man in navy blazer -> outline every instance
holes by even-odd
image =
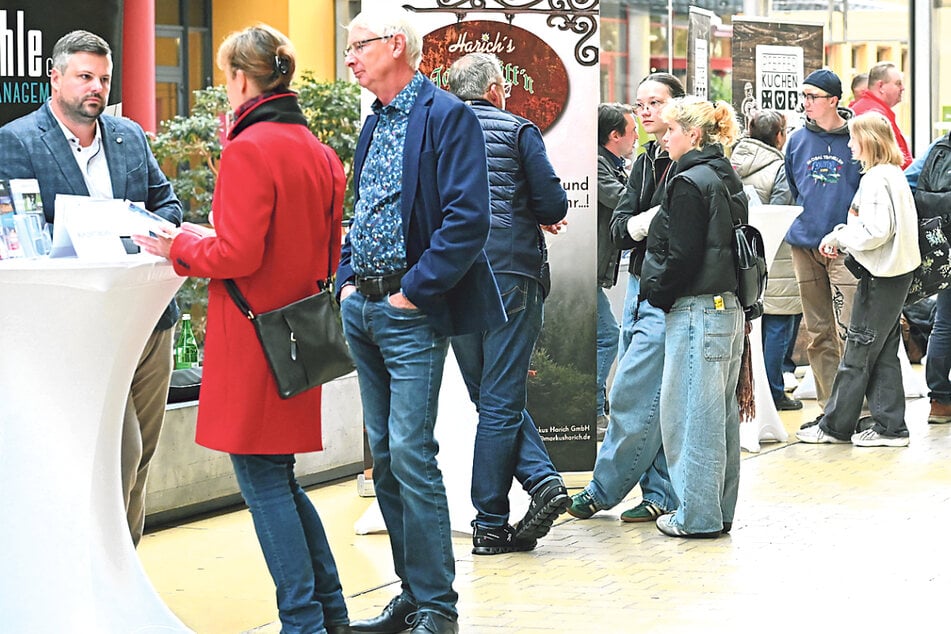
[[[390,539],[395,569],[401,580],[401,591],[379,616],[350,624],[354,632],[454,633],[458,631],[452,541],[446,493],[436,459],[438,447],[433,435],[437,401],[450,336],[490,329],[506,321],[501,300],[483,249],[489,230],[489,189],[483,133],[475,114],[457,98],[436,87],[418,71],[422,41],[403,9],[358,14],[349,26],[346,61],[360,85],[377,96],[358,143],[355,162],[355,200],[353,222],[343,247],[338,277],[344,328],[357,368],[367,434],[374,463],[373,484]]]
[[[144,202],[148,209],[177,224],[182,221],[182,207],[152,154],[142,128],[130,120],[101,114],[108,100],[112,69],[111,48],[102,38],[86,31],[72,31],[57,42],[52,52],[51,98],[37,110],[0,127],[0,179],[37,178],[47,222],[55,222],[55,194],[88,195]],[[155,450],[163,421],[172,366],[172,329],[178,318],[178,308],[174,300],[165,311],[145,347],[134,374],[123,422],[122,453],[122,483],[131,535],[134,543],[138,543],[144,527],[144,499],[149,463]]]

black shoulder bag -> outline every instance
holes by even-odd
[[[229,294],[239,309],[246,315],[253,325],[281,397],[286,399],[351,372],[355,369],[343,332],[339,306],[334,296],[332,275],[326,279],[317,281],[318,293],[271,311],[257,314],[253,311],[233,280],[224,280]],[[333,188],[331,210],[335,204],[335,190]],[[328,261],[328,273],[332,270],[332,261]]]

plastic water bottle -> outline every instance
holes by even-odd
[[[199,367],[198,354],[198,346],[192,330],[191,318],[190,314],[182,314],[181,330],[174,350],[175,364],[175,369],[180,369],[195,368]]]

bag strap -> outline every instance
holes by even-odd
[[[256,317],[250,306],[238,287],[234,280],[229,278],[224,280],[225,285],[228,292],[234,302],[241,312],[247,316],[249,320],[253,321]],[[321,143],[321,147],[328,165],[328,168],[331,179],[331,210],[334,209],[336,201],[336,189],[333,182],[333,166],[328,153],[328,148],[325,144]],[[332,270],[332,245],[328,245],[328,275],[325,279],[316,281],[317,286],[319,291],[323,292],[332,286],[330,270]]]
[[[326,144],[320,143],[328,166],[328,173],[330,174],[332,198],[331,199],[331,218],[333,218],[333,211],[335,207],[336,199],[336,188],[334,184],[334,177],[333,166],[328,153],[330,149]],[[332,286],[332,261],[333,245],[328,244],[328,260],[327,277],[323,280],[317,280],[317,286],[320,291],[324,291]],[[334,231],[331,231],[331,237]]]
[[[246,315],[250,321],[254,321],[255,315],[243,295],[238,288],[234,280],[229,278],[224,280],[227,290],[232,299],[240,311]]]

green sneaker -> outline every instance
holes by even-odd
[[[571,503],[567,510],[568,514],[579,519],[590,519],[600,508],[591,496],[586,489],[571,497]]]
[[[633,523],[654,521],[667,512],[651,502],[645,500],[633,508],[623,512],[619,518],[624,522]]]

